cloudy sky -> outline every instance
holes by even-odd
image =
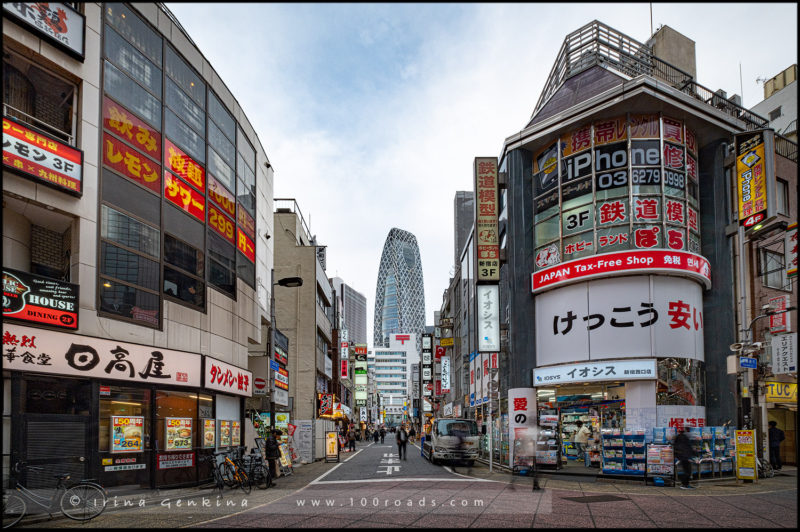
[[[314,235],[328,247],[327,276],[337,276],[367,297],[369,345],[378,266],[386,235],[393,226],[412,232],[418,239],[425,281],[426,323],[431,324],[453,270],[453,200],[456,190],[472,190],[472,162],[475,156],[499,156],[504,139],[520,131],[529,119],[566,35],[596,19],[643,43],[651,34],[651,3],[601,4],[347,4],[167,3],[170,8],[237,99],[254,126],[275,170],[274,197],[296,199]],[[667,25],[696,42],[697,81],[710,89],[742,94],[745,108],[763,100],[763,90],[756,78],[769,79],[797,61],[797,5],[752,3],[680,4],[656,3],[652,5],[652,28]]]

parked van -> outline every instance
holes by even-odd
[[[425,441],[423,445],[423,456],[434,464],[441,460],[453,460],[466,461],[468,466],[472,466],[479,453],[479,434],[477,425],[474,420],[459,418],[439,418],[432,422],[430,432],[425,435]]]

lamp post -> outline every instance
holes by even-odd
[[[276,282],[274,280],[274,269],[271,269],[271,276],[270,311],[270,351],[269,355],[270,361],[270,431],[274,430],[275,426],[275,399],[274,395],[275,391],[274,376],[272,373],[272,364],[275,359],[275,332],[276,328],[275,305],[275,286],[292,287],[301,287],[304,281],[299,277],[289,277],[283,278]]]

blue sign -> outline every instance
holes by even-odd
[[[740,367],[744,368],[753,369],[757,369],[758,365],[758,362],[757,358],[745,357],[740,357]]]
[[[270,360],[270,367],[273,371],[277,371],[281,368],[280,367],[277,361],[273,360]]]

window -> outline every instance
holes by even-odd
[[[658,359],[657,366],[658,375],[657,388],[657,405],[686,405],[693,406],[706,404],[705,392],[706,372],[704,363],[698,360],[677,358]]]
[[[776,181],[776,197],[777,213],[787,216],[789,215],[788,194],[788,190],[789,190],[787,181],[777,178]]]
[[[167,137],[178,145],[197,162],[201,164],[205,164],[205,143],[203,137],[198,134],[175,115],[169,108],[164,110],[165,114],[165,126],[164,130]]]
[[[160,231],[112,208],[107,205],[101,205],[102,222],[101,227],[101,237],[110,240],[154,257],[160,257]]]
[[[775,109],[769,113],[769,121],[771,122],[777,120],[782,115],[782,111],[781,106],[780,106]]]
[[[106,6],[106,21],[115,27],[121,35],[135,46],[159,67],[161,67],[162,43],[161,37],[127,7],[120,3],[108,3]]]
[[[101,242],[101,262],[102,266],[101,273],[109,277],[154,290],[158,290],[159,278],[159,263],[106,242]]]
[[[787,290],[791,289],[791,285],[787,281],[784,259],[784,255],[774,251],[763,249],[761,257],[761,267],[762,283],[766,286],[772,288]]]
[[[153,93],[157,97],[161,98],[162,80],[161,69],[157,67],[141,53],[126,41],[115,31],[106,25],[105,32],[105,54],[108,59]]]
[[[208,253],[209,284],[235,299],[236,295],[236,268],[234,247],[226,242],[216,234],[209,232]]]
[[[205,305],[204,256],[202,251],[176,238],[169,234],[165,234],[164,249],[164,275],[163,290],[164,294],[180,300],[190,305],[204,309]]]
[[[192,99],[196,102],[203,108],[205,107],[205,84],[201,79],[178,55],[170,46],[167,46],[166,53],[165,69],[168,75],[184,90],[190,95]]]
[[[166,104],[192,128],[201,138],[205,136],[205,113],[202,107],[199,106],[171,80],[167,78],[165,100]]]
[[[213,93],[209,92],[208,113],[212,120],[216,123],[231,142],[235,142],[236,126],[235,120]]]
[[[106,93],[124,106],[137,114],[156,129],[161,131],[161,104],[158,99],[132,80],[125,74],[106,60],[104,72],[104,88]]]

